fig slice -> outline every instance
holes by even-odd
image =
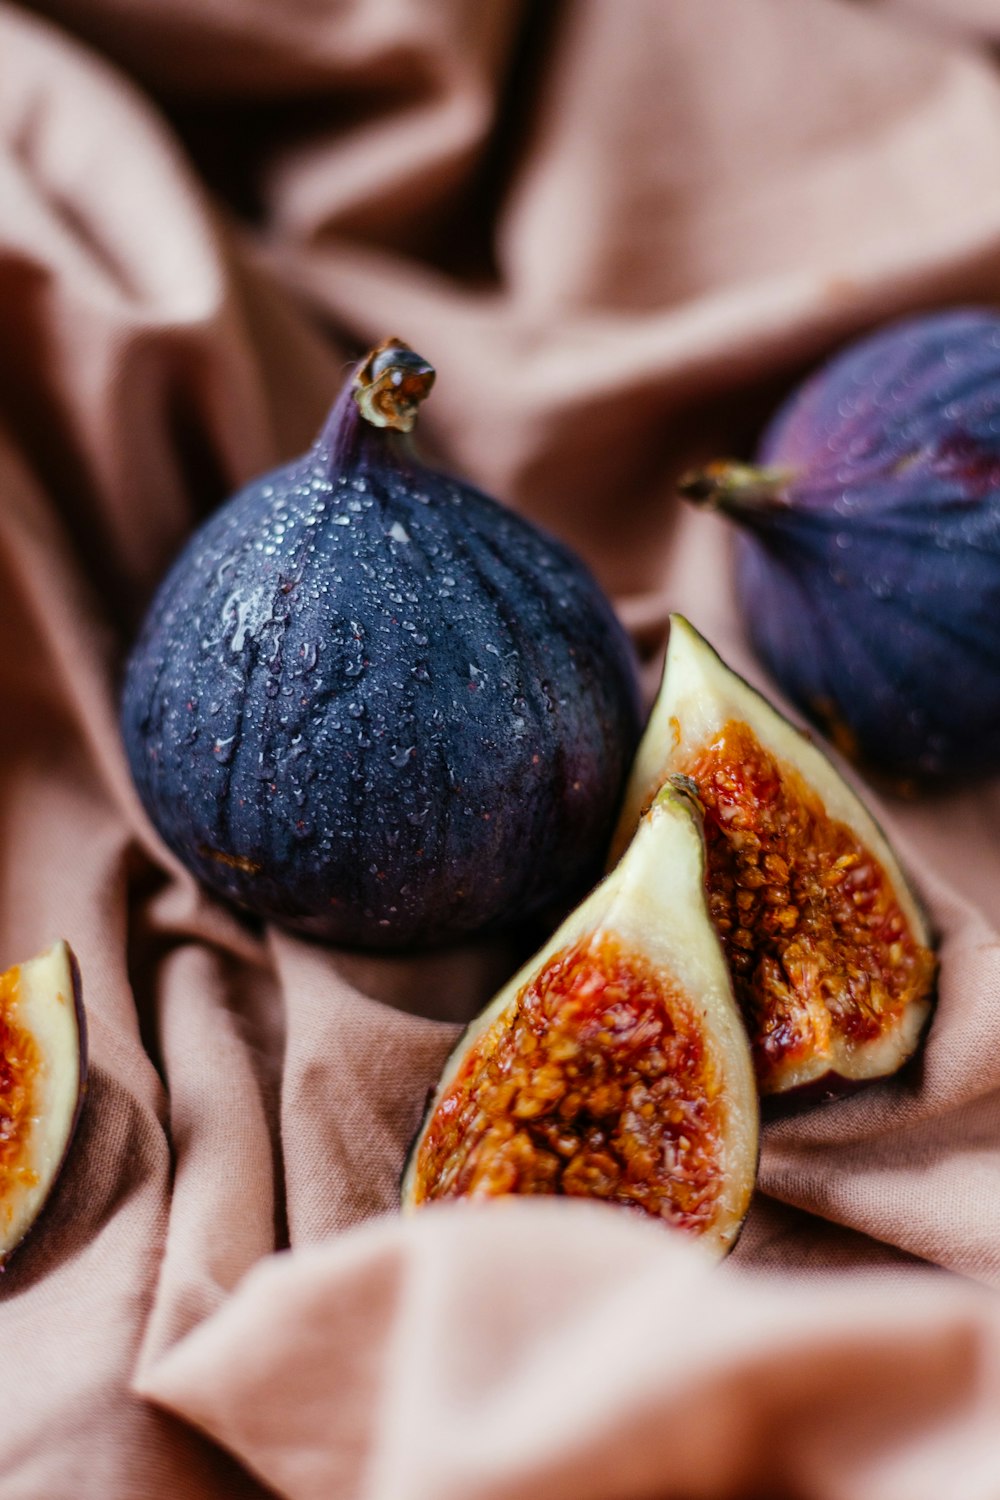
[[[750,1039],[761,1094],[835,1094],[849,1085],[894,1074],[912,1053],[930,1013],[936,969],[928,921],[881,829],[825,754],[728,666],[685,618],[673,614],[663,682],[632,771],[613,848],[619,854],[663,783],[679,775],[687,780],[704,809],[710,910],[723,944]]]
[[[623,859],[467,1029],[446,1065],[403,1175],[404,1210],[441,1199],[489,1199],[508,1194],[545,1194],[597,1198],[645,1214],[687,1232],[720,1256],[732,1246],[747,1211],[756,1175],[759,1123],[752,1063],[719,939],[709,919],[705,896],[705,849],[698,808],[685,791],[667,785],[655,797]]]
[[[42,1210],[66,1158],[84,1096],[86,1072],[86,1034],[78,965],[66,942],[58,940],[46,953],[0,973],[0,1266],[24,1238]]]

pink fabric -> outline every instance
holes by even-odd
[[[353,350],[389,332],[406,337],[440,368],[421,430],[448,462],[577,545],[615,596],[656,681],[667,610],[679,609],[758,682],[731,601],[724,525],[676,506],[671,481],[692,461],[743,447],[799,372],[848,335],[905,308],[995,297],[1000,244],[1000,79],[989,51],[941,32],[944,0],[877,6],[834,0],[580,0],[562,7],[411,0],[47,0],[47,19],[0,6],[0,736],[0,960],[13,963],[65,935],[80,958],[94,1059],[82,1127],[51,1207],[0,1283],[7,1388],[0,1425],[0,1492],[6,1500],[281,1496],[330,1500],[637,1500],[649,1496],[992,1500],[999,1493],[1000,1077],[1000,782],[879,810],[925,893],[943,942],[940,1005],[920,1061],[900,1080],[765,1128],[759,1191],[738,1250],[721,1269],[663,1231],[592,1205],[523,1202],[394,1216],[403,1153],[457,1030],[510,972],[518,940],[419,958],[363,958],[250,928],[208,898],[166,852],[137,807],[115,725],[123,653],[157,581],[188,531],[237,484],[311,440]]]

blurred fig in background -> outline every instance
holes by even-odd
[[[720,462],[682,480],[682,493],[693,502],[718,508],[740,527],[735,568],[740,603],[753,646],[785,692],[829,732],[844,753],[899,780],[945,778],[1000,769],[1000,315],[972,308],[929,314],[899,323],[849,346],[804,384],[778,414],[761,443],[758,467]]]

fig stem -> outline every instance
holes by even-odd
[[[720,510],[736,517],[786,508],[788,504],[787,488],[793,476],[789,470],[748,465],[733,461],[722,460],[711,463],[704,468],[685,473],[678,482],[678,491],[682,497],[703,508]]]
[[[368,352],[356,370],[352,387],[352,396],[362,415],[372,426],[408,433],[413,429],[419,405],[429,393],[434,383],[436,372],[433,366],[398,338],[390,337]]]

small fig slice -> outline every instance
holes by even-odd
[[[913,1053],[930,1011],[936,968],[928,922],[879,826],[827,757],[730,668],[686,620],[674,614],[662,685],[630,778],[612,853],[625,849],[636,825],[664,782],[681,775],[704,808],[710,910],[724,947],[751,1042],[759,1088],[763,1094],[837,1093],[850,1084],[890,1075]]]
[[[448,1198],[487,1199],[510,1194],[550,1194],[600,1199],[640,1212],[699,1237],[717,1255],[731,1248],[747,1210],[755,1181],[758,1152],[758,1105],[750,1055],[720,944],[709,918],[705,898],[705,847],[696,805],[685,792],[668,786],[655,798],[623,860],[469,1027],[448,1062],[408,1161],[403,1183],[404,1209]]]
[[[45,954],[0,973],[0,1266],[20,1242],[40,1214],[64,1162],[83,1100],[86,1074],[86,1035],[78,966],[66,942],[58,941]]]

